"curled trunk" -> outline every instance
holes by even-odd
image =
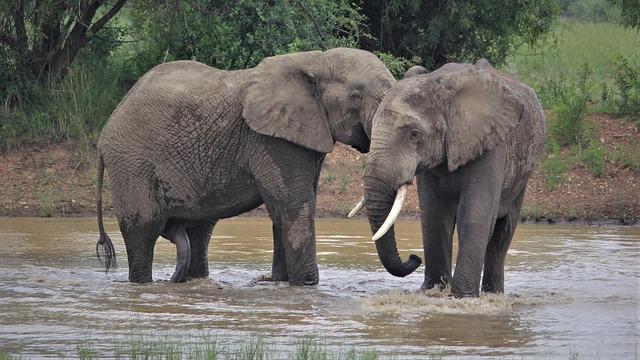
[[[372,233],[376,233],[382,225],[389,214],[395,198],[395,190],[374,177],[369,176],[365,176],[365,205],[367,209],[367,215],[371,227]],[[395,276],[404,277],[410,274],[422,264],[421,258],[414,254],[410,255],[409,260],[403,263],[399,255],[395,238],[394,227],[392,226],[381,238],[375,241],[378,255],[382,264],[389,273]]]

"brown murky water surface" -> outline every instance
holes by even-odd
[[[112,353],[113,338],[133,330],[185,339],[204,333],[223,335],[242,343],[249,336],[262,336],[267,344],[290,344],[306,336],[321,338],[329,347],[365,347],[396,354],[397,358],[419,358],[426,353],[441,351],[456,358],[487,356],[502,358],[568,358],[577,352],[580,358],[639,358],[640,227],[604,227],[520,225],[509,252],[506,276],[507,296],[484,295],[477,299],[455,300],[439,292],[417,293],[423,279],[423,267],[407,278],[395,278],[385,272],[379,263],[366,221],[324,220],[317,221],[320,285],[313,288],[292,288],[280,284],[256,283],[254,279],[270,270],[272,247],[270,220],[242,218],[223,221],[216,226],[210,249],[211,278],[180,284],[167,284],[175,265],[175,248],[167,241],[160,238],[156,247],[153,284],[141,286],[128,283],[125,248],[114,220],[107,221],[107,229],[115,243],[120,267],[115,273],[104,275],[94,253],[97,230],[94,219],[54,219],[0,218],[0,350],[29,357],[74,357],[77,345],[89,338],[95,341],[94,350],[105,355]],[[418,221],[400,221],[396,227],[404,260],[411,252],[423,255]]]

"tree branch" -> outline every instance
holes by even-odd
[[[14,20],[16,33],[15,44],[16,48],[14,49],[23,55],[24,55],[28,49],[28,39],[25,26],[24,20],[24,12],[23,1],[19,0],[14,15]]]
[[[327,44],[321,29],[316,20],[309,11],[305,8],[303,4],[298,0],[296,2],[301,9],[309,18],[313,23],[317,31],[321,41],[321,45],[323,50],[327,50]]]
[[[91,34],[95,34],[120,10],[127,1],[128,0],[118,0],[108,12],[98,20],[95,24],[91,26],[90,30]]]

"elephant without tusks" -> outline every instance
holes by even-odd
[[[426,262],[424,289],[450,284],[453,295],[457,297],[478,296],[482,277],[482,290],[488,292],[503,292],[505,258],[518,221],[527,182],[541,154],[546,136],[546,125],[544,115],[535,93],[525,85],[494,70],[483,58],[475,64],[448,64],[430,73],[423,68],[413,68],[387,93],[374,118],[370,150],[365,169],[365,205],[381,263],[391,274],[402,277],[412,273],[422,262],[415,254],[404,264],[398,254],[393,225],[402,206],[407,187],[417,175],[417,187],[420,204],[424,251]],[[451,276],[453,226],[457,226],[459,243],[455,274]]]
[[[350,145],[362,152],[368,152],[372,119],[385,91],[395,83],[393,76],[375,55],[362,50],[339,48],[322,52],[314,51],[266,58],[254,68],[234,71],[219,70],[194,61],[178,61],[158,65],[140,78],[114,111],[104,129],[98,143],[98,186],[97,205],[100,236],[97,246],[108,270],[114,266],[115,256],[113,246],[103,227],[101,196],[103,171],[107,168],[115,212],[126,247],[129,267],[129,281],[141,283],[152,281],[152,263],[154,247],[159,235],[176,244],[177,264],[171,282],[208,276],[207,249],[214,225],[218,220],[238,215],[265,203],[273,224],[274,255],[271,274],[265,280],[286,281],[293,285],[312,285],[318,282],[314,223],[315,201],[321,163],[336,141]]]

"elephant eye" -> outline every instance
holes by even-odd
[[[419,130],[415,129],[409,131],[409,138],[412,142],[416,143],[420,140],[421,136],[421,132]]]

